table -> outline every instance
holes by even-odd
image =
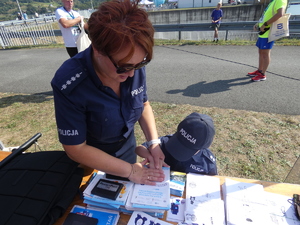
[[[285,195],[291,197],[295,193],[296,193],[300,194],[300,185],[295,184],[283,183],[278,183],[258,180],[241,178],[222,176],[217,176],[215,177],[219,177],[221,185],[224,183],[226,177],[237,181],[251,183],[255,183],[260,184],[264,186],[264,190],[270,192]],[[73,205],[80,205],[84,206],[83,199],[82,200],[78,194],[74,199],[72,203],[68,208],[66,212],[62,217],[58,219],[54,225],[62,225],[64,221],[71,209],[72,209]],[[92,174],[97,171],[87,167],[83,167],[85,172],[80,188],[81,192],[82,191],[86,188],[88,182]],[[118,225],[127,225],[127,223],[130,217],[130,215],[125,215],[127,214],[120,213],[120,218],[118,222]],[[0,161],[10,154],[10,152],[6,152],[0,151]],[[170,223],[176,225],[177,223],[167,221]],[[166,218],[166,214],[165,212],[164,221]]]

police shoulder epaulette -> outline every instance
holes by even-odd
[[[87,71],[81,67],[77,67],[77,68],[68,73],[60,80],[59,84],[58,84],[60,89],[64,94],[68,94],[77,86],[87,77]]]

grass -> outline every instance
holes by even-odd
[[[221,40],[217,43],[212,43],[211,40],[192,41],[188,40],[180,40],[182,41],[174,40],[155,40],[155,45],[161,46],[162,45],[238,45],[240,46],[255,45],[255,41],[236,40],[232,40],[224,41],[226,40]],[[64,47],[63,41],[62,37],[56,37],[57,44],[41,45],[36,45],[20,46],[6,47],[6,49],[18,49],[49,48],[60,48]],[[292,38],[284,38],[277,41],[276,40],[276,45],[279,46],[300,46],[300,39]],[[0,49],[2,49],[1,45]]]
[[[151,102],[154,111],[159,135],[162,135],[174,133],[179,122],[189,114],[193,112],[197,112],[210,115],[214,120],[216,131],[214,141],[210,149],[216,155],[219,175],[256,179],[277,182],[283,182],[297,159],[300,155],[300,114],[295,116],[264,113],[240,110],[215,108],[216,107],[208,108],[190,105],[180,105],[155,102]],[[63,150],[58,140],[57,135],[52,96],[5,93],[0,93],[0,140],[8,147],[21,145],[36,133],[40,132],[44,135],[38,140],[38,148],[45,151],[56,150]],[[212,45],[211,41],[188,41],[166,40],[155,40],[155,45]],[[219,41],[217,45],[254,45],[254,42],[239,40],[233,41]],[[285,38],[275,42],[278,45],[300,45],[300,39],[293,39]],[[136,129],[137,145],[145,141],[140,127],[137,124]],[[64,47],[61,40],[56,45],[42,46],[28,46],[24,48],[39,48],[52,47],[57,48]],[[35,151],[37,147],[32,146],[28,151]]]
[[[237,45],[242,46],[251,45],[255,45],[256,41],[238,40],[240,39],[236,40],[226,40],[228,41],[223,40],[219,40],[219,42],[217,43],[212,43],[211,40],[202,40],[198,41],[184,40],[179,41],[177,40],[155,40],[155,44],[158,45]],[[288,38],[283,38],[279,40],[276,41],[276,45],[281,46],[300,46],[300,39],[294,38],[290,38],[286,37]]]
[[[239,177],[255,179],[278,182],[283,182],[300,153],[300,114],[295,116],[263,113],[250,111],[215,108],[216,107],[208,108],[190,105],[180,105],[155,102],[151,102],[156,119],[157,127],[159,135],[174,133],[179,122],[190,113],[197,112],[210,115],[214,120],[216,131],[214,141],[210,149],[216,155],[219,175]],[[57,135],[52,96],[5,93],[0,93],[0,139],[6,147],[13,146],[17,146],[22,144],[36,133],[40,132],[44,135],[38,140],[38,147],[32,147],[28,151],[34,151],[38,148],[44,151],[57,150],[63,150],[58,140]],[[145,141],[141,130],[137,124],[136,129],[137,144],[139,144]]]

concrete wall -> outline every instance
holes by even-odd
[[[215,6],[210,8],[196,9],[186,9],[162,11],[157,11],[149,12],[149,18],[153,24],[179,24],[200,23],[204,23],[211,22],[211,13]],[[222,8],[223,12],[223,16],[222,21],[225,22],[249,21],[258,21],[262,13],[266,6],[262,5],[240,5],[236,6],[232,6],[228,7],[224,6]]]
[[[220,0],[182,0],[184,1],[180,0],[178,2],[178,8],[185,8],[202,7],[216,7],[216,6]]]

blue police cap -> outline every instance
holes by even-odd
[[[205,114],[200,114],[194,112],[188,116],[179,124],[177,128],[177,132],[173,135],[165,145],[166,150],[176,159],[179,161],[186,161],[192,157],[198,150],[205,148],[209,148],[213,140],[215,132],[213,121],[211,117]]]

